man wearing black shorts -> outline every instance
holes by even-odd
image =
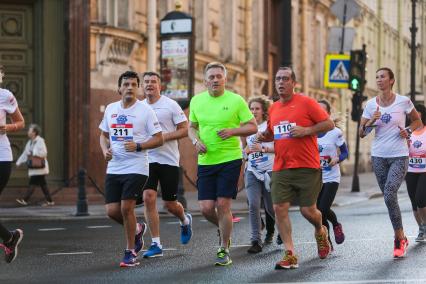
[[[144,189],[143,196],[145,207],[145,215],[151,235],[152,241],[150,248],[143,255],[144,258],[163,256],[159,228],[159,217],[157,207],[157,189],[159,183],[164,204],[168,211],[180,220],[181,234],[181,244],[187,244],[192,236],[192,217],[189,213],[185,213],[182,204],[177,201],[177,197],[179,174],[179,157],[178,139],[182,138],[187,136],[187,121],[186,116],[177,102],[167,97],[160,94],[160,75],[154,72],[147,72],[143,74],[142,85],[146,99],[142,102],[154,110],[161,126],[164,139],[164,144],[160,147],[148,151],[149,167],[149,177]]]
[[[100,144],[105,160],[108,161],[105,189],[106,209],[108,216],[115,221],[124,226],[127,243],[123,260],[119,266],[125,267],[138,265],[137,254],[143,247],[143,235],[146,230],[146,225],[137,223],[136,216],[134,210],[137,199],[141,196],[143,187],[147,180],[149,172],[147,150],[163,145],[163,139],[160,126],[154,112],[136,98],[140,80],[136,72],[128,71],[120,75],[118,82],[118,92],[121,97],[120,101],[109,104],[105,110],[104,117],[99,127],[101,129]]]

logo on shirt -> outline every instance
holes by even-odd
[[[318,149],[319,147],[319,149],[320,154],[323,150],[324,149],[322,145],[319,145]]]
[[[414,148],[420,148],[422,146],[422,142],[417,140],[417,141],[414,142],[413,145]]]
[[[113,118],[117,117],[117,114],[113,114],[112,113],[111,118]]]
[[[117,119],[116,119],[118,124],[124,124],[126,123],[128,119],[127,119],[126,115],[120,115],[120,117],[119,115]]]
[[[390,114],[386,113],[382,115],[380,119],[381,119],[381,121],[387,124],[388,123],[391,121],[392,117]]]

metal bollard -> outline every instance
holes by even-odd
[[[87,216],[89,215],[88,210],[88,205],[86,195],[86,187],[85,189],[86,181],[86,171],[84,168],[80,168],[79,172],[78,173],[78,190],[77,211],[75,215],[76,216]]]

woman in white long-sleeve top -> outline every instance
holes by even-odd
[[[40,186],[43,192],[46,199],[46,202],[41,205],[44,206],[50,206],[54,205],[46,182],[46,177],[49,173],[49,168],[47,160],[47,148],[44,139],[40,136],[41,130],[39,126],[35,124],[31,124],[28,131],[28,136],[30,139],[27,143],[23,152],[19,158],[16,163],[17,167],[28,162],[29,156],[35,156],[44,159],[45,163],[44,167],[40,168],[28,168],[28,174],[30,178],[28,191],[23,199],[16,199],[17,202],[23,205],[28,205],[30,199],[36,187],[36,186]]]

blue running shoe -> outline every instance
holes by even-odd
[[[126,249],[124,253],[124,257],[122,262],[120,263],[120,267],[131,267],[136,266],[140,264],[137,260],[137,255],[130,250],[128,250]]]
[[[186,216],[189,220],[189,224],[187,225],[181,225],[181,243],[184,244],[189,244],[187,243],[191,240],[192,234],[192,215],[188,213],[186,213]]]
[[[163,256],[162,248],[159,247],[158,244],[154,242],[155,243],[152,243],[149,249],[143,254],[143,258],[147,258]]]
[[[142,249],[144,245],[144,242],[143,237],[146,232],[147,228],[146,224],[143,221],[142,223],[138,223],[138,227],[140,228],[140,232],[139,233],[135,235],[135,253],[138,254]]]

